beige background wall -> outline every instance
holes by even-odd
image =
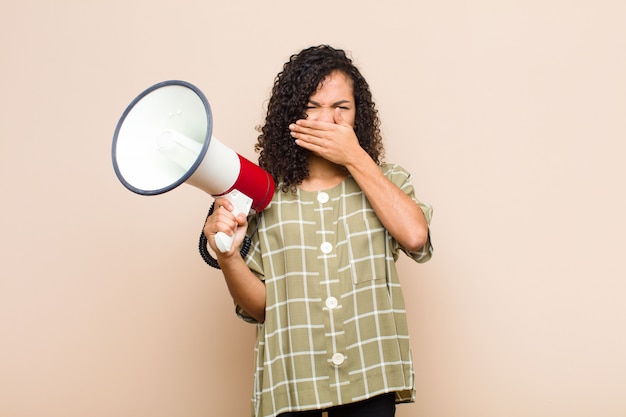
[[[195,247],[211,198],[188,185],[158,197],[140,197],[124,189],[113,173],[109,154],[113,130],[124,108],[142,89],[165,79],[184,79],[202,88],[214,108],[215,136],[254,161],[253,145],[273,78],[291,53],[312,44],[327,43],[350,50],[369,81],[380,108],[389,160],[400,163],[415,173],[419,196],[436,208],[432,229],[437,254],[426,266],[400,260],[409,311],[417,373],[418,403],[399,407],[399,417],[626,416],[626,325],[624,247],[626,201],[624,197],[626,120],[626,3],[620,0],[470,1],[293,1],[0,0],[0,177],[2,181],[0,268],[0,415],[9,417],[214,416],[248,416],[254,328],[237,320],[219,273],[207,268]]]

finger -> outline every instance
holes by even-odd
[[[224,208],[228,211],[233,211],[234,207],[231,201],[224,197],[219,197],[214,200],[215,209]]]
[[[318,137],[307,134],[300,132],[292,131],[290,135],[294,138],[296,145],[309,149],[308,148],[309,145],[314,145],[319,144],[321,139]]]
[[[216,219],[210,219],[205,225],[203,229],[203,233],[207,238],[215,236],[218,232],[222,232],[228,235],[233,235],[237,228],[237,224],[229,219],[220,218]]]
[[[212,236],[218,234],[216,233],[222,232],[230,236],[234,235],[238,228],[238,223],[229,219],[223,220],[225,219],[221,219],[215,223],[211,231]]]
[[[334,115],[334,119],[335,123],[339,125],[345,126],[348,124],[347,123],[343,117],[342,112],[341,114],[341,109],[337,108],[335,108]]]
[[[315,132],[315,129],[305,125],[297,123],[296,123],[289,125],[290,132],[293,137],[302,137],[305,135],[310,135]]]
[[[236,217],[235,219],[239,227],[247,225],[247,218],[246,214],[240,212]]]
[[[292,137],[316,144],[321,145],[326,141],[331,139],[335,133],[335,129],[331,127],[337,125],[331,124],[326,123],[324,129],[309,128],[298,125],[293,127],[290,132]]]
[[[312,120],[304,119],[299,119],[294,123],[290,125],[290,129],[301,132],[326,131],[332,129],[335,124],[334,122],[330,123],[328,122]]]
[[[320,146],[313,143],[309,141],[303,140],[305,139],[296,138],[295,143],[302,148],[306,149],[315,153],[317,153],[321,148]]]

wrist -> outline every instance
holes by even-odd
[[[354,154],[352,158],[346,162],[345,167],[353,176],[360,171],[366,171],[370,169],[372,165],[376,166],[376,163],[364,149],[360,147],[360,151]]]
[[[243,261],[243,259],[238,249],[234,249],[230,251],[225,253],[217,251],[216,254],[216,258],[217,262],[222,269],[231,267],[236,264]]]

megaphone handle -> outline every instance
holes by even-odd
[[[200,234],[198,246],[199,251],[202,258],[208,265],[216,269],[221,269],[216,259],[211,256],[207,247],[208,241],[203,229]],[[249,236],[245,236],[243,242],[240,252],[241,256],[245,259],[248,253],[251,246],[251,239]],[[214,202],[208,211],[207,218],[213,213],[214,207]],[[258,229],[258,222],[257,227]]]
[[[229,251],[231,249],[233,240],[233,236],[230,236],[223,232],[218,232],[215,236],[215,241],[217,248],[221,251],[219,252],[225,253]]]
[[[232,211],[233,215],[236,216],[241,213],[243,213],[247,216],[250,211],[253,200],[251,198],[237,190],[233,190],[223,196],[229,200],[233,205],[234,207]],[[219,250],[223,253],[230,251],[234,237],[222,232],[218,232],[215,237],[215,243]]]

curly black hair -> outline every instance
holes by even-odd
[[[309,152],[295,144],[290,134],[289,125],[297,120],[306,118],[306,107],[311,96],[318,88],[321,82],[336,69],[344,73],[352,80],[356,111],[354,130],[361,146],[377,164],[381,163],[384,152],[380,130],[380,120],[367,82],[344,51],[327,45],[320,45],[305,49],[294,55],[284,65],[282,71],[276,76],[269,101],[264,125],[258,128],[260,134],[254,149],[259,153],[259,165],[272,175],[283,192],[291,191],[295,192],[297,186],[309,175],[307,163]]]

